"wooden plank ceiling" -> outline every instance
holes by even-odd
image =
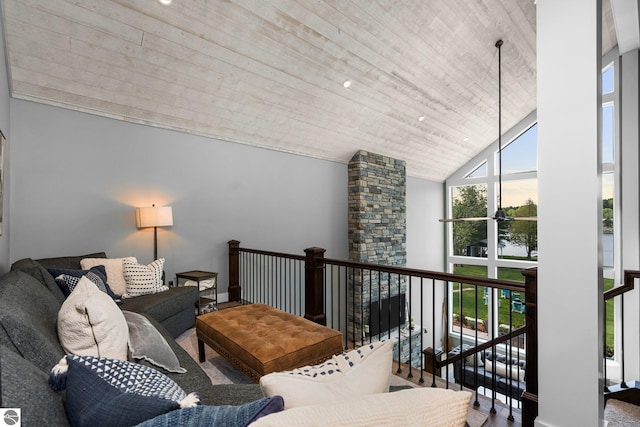
[[[536,14],[534,0],[174,0],[169,7],[152,0],[2,0],[12,97],[45,103],[125,120],[345,163],[360,148],[406,160],[408,175],[441,182],[497,138],[497,39],[503,39],[503,131],[511,127],[536,108]],[[605,0],[603,48],[605,52],[616,44],[609,4]]]

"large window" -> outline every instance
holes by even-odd
[[[537,127],[535,113],[503,135],[502,165],[500,169],[497,141],[462,169],[447,180],[448,216],[453,218],[492,216],[500,203],[508,217],[537,217]],[[538,258],[537,221],[503,221],[485,220],[483,221],[448,223],[448,249],[447,259],[450,272],[485,277],[524,281],[520,271],[536,264]],[[619,194],[618,150],[617,109],[616,54],[611,61],[603,60],[602,85],[602,203],[604,290],[611,289],[620,279],[618,247],[620,243],[617,216],[620,201]],[[454,284],[450,300],[451,332],[471,336],[499,336],[501,331],[490,331],[491,325],[504,325],[511,319],[513,328],[524,325],[524,315],[505,302],[505,295],[496,293],[492,295],[486,290],[477,290]],[[606,302],[606,353],[610,358],[615,356],[617,313],[614,300]],[[525,295],[517,295],[518,299],[523,301]],[[502,179],[497,178],[502,169]]]
[[[602,228],[603,232],[602,239],[604,278],[604,291],[611,289],[615,284],[620,282],[616,247],[619,242],[617,228],[616,216],[619,197],[617,197],[619,186],[617,164],[617,140],[616,119],[617,115],[616,106],[617,83],[615,79],[615,62],[610,62],[604,68],[602,75],[602,194]],[[616,313],[614,300],[606,301],[605,343],[605,353],[607,357],[615,357],[615,325]]]
[[[508,217],[537,217],[537,126],[533,115],[521,123],[519,127],[503,136],[504,143],[502,154],[498,152],[497,142],[457,175],[448,180],[449,212],[452,218],[475,218],[492,216],[500,204]],[[536,265],[537,255],[537,221],[497,221],[491,220],[454,222],[449,225],[449,244],[448,259],[451,273],[503,279],[525,282],[520,270]],[[481,339],[507,332],[510,324],[516,328],[524,325],[524,295],[520,293],[501,292],[455,284],[451,288],[451,332]],[[500,168],[503,174],[499,180]],[[499,330],[491,331],[492,326]]]

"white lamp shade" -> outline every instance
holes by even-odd
[[[136,208],[136,224],[137,228],[164,227],[172,226],[173,224],[172,208],[170,206],[158,207],[152,206],[154,207],[144,207]]]

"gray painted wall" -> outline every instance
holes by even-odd
[[[0,19],[0,50],[0,90],[0,128],[9,142],[10,138],[10,100],[4,47],[4,32],[3,27],[4,23],[4,19]],[[8,169],[8,167],[5,172],[5,182],[2,208],[3,212],[2,234],[0,237],[0,273],[6,272],[9,268],[9,238],[10,234],[9,221],[10,189],[8,184],[10,179]],[[9,165],[8,161],[10,146],[8,146],[6,154],[5,167]]]
[[[347,259],[347,165],[266,150],[142,125],[134,124],[20,100],[11,100],[12,148],[11,189],[13,193],[10,262],[26,257],[35,258],[79,254],[102,250],[112,257],[133,255],[146,264],[153,258],[153,234],[151,230],[136,230],[133,210],[136,206],[169,205],[173,207],[174,227],[158,231],[158,253],[167,259],[165,267],[168,280],[172,280],[176,272],[192,269],[209,269],[220,272],[220,289],[225,292],[228,284],[227,241],[236,238],[246,247],[302,254],[305,247],[316,246],[327,248],[327,257]],[[442,231],[436,216],[422,210],[442,205],[442,184],[412,180],[414,192],[408,191],[408,209],[416,223],[407,227],[432,236],[433,241],[416,237],[412,260],[439,269],[442,265]],[[412,206],[411,200],[420,201]]]

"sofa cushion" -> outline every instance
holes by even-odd
[[[159,293],[139,296],[134,298],[124,299],[119,307],[123,310],[149,314],[155,319],[162,322],[188,307],[193,307],[194,317],[195,320],[195,304],[198,299],[198,293],[197,288],[191,287],[172,287],[166,291]]]
[[[194,406],[200,403],[196,393],[187,394],[172,380],[154,369],[138,364],[115,359],[73,355],[67,355],[62,362],[52,369],[49,382],[54,390],[66,390],[66,411],[72,426],[131,426],[172,410]]]
[[[35,260],[38,262],[46,269],[54,268],[65,269],[86,269],[81,267],[81,260],[87,258],[99,258],[103,259],[106,258],[106,254],[103,252],[98,252],[89,254],[77,256],[56,257],[50,258],[46,258]]]
[[[106,270],[107,280],[112,290],[116,295],[121,296],[126,293],[126,284],[123,272],[123,262],[126,258],[137,262],[135,257],[117,258],[87,257],[80,260],[81,268],[86,270],[98,265],[104,265]]]
[[[4,344],[31,362],[44,372],[48,371],[65,353],[58,340],[57,331],[57,315],[60,305],[56,299],[50,292],[46,292],[41,284],[33,277],[23,272],[17,271],[12,271],[0,276],[0,344]]]
[[[25,258],[12,264],[11,269],[13,271],[21,271],[28,274],[38,280],[38,282],[47,288],[60,304],[65,301],[65,296],[49,272],[38,262],[29,258]]]
[[[0,344],[0,358],[1,362],[0,377],[0,401],[3,408],[21,408],[21,418],[23,426],[67,426],[68,422],[65,411],[62,396],[54,391],[49,387],[47,374],[30,362],[4,346]]]

